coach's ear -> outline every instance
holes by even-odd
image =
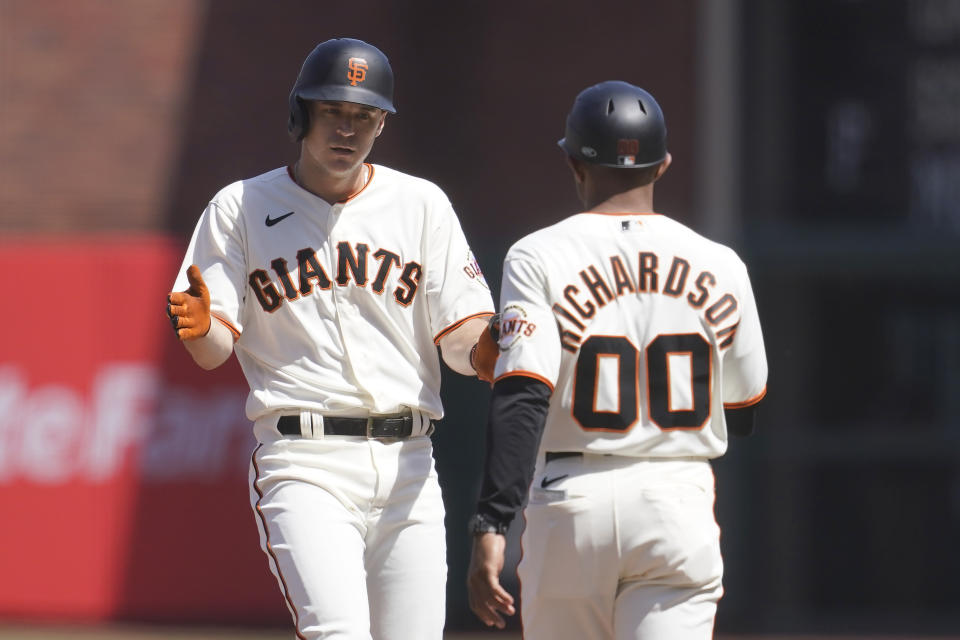
[[[577,196],[585,208],[590,206],[587,201],[586,190],[587,171],[585,163],[574,157],[567,155],[566,157],[567,163],[574,177],[574,185]]]
[[[654,181],[658,180],[666,171],[672,162],[672,156],[668,151],[665,158],[661,163],[658,168]]]
[[[567,154],[566,159],[567,163],[574,177],[576,184],[579,185],[583,183],[585,179],[585,172],[583,163],[577,159]]]

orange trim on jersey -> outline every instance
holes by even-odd
[[[211,317],[217,320],[227,328],[231,333],[235,343],[240,337],[241,333],[227,320],[214,313],[211,313]]]
[[[762,391],[757,395],[745,401],[728,403],[723,403],[724,408],[729,408],[734,409],[747,407],[756,404],[765,397],[767,391],[766,384]]]
[[[444,329],[435,336],[433,341],[435,345],[439,344],[440,340],[447,335],[461,326],[468,321],[477,318],[489,318],[495,314],[492,312],[482,312],[470,315],[458,321]]]
[[[552,393],[554,390],[554,385],[552,382],[540,375],[532,372],[521,370],[518,370],[505,373],[495,379],[494,382],[496,382],[509,377],[521,376],[531,378],[541,382],[547,385]]]
[[[255,506],[255,510],[262,524],[265,538],[265,545],[267,552],[276,568],[278,578],[281,584],[284,598],[291,612],[295,625],[295,633],[298,640],[307,640],[305,636],[299,631],[299,618],[298,611],[289,593],[289,588],[280,568],[279,562],[271,543],[266,518],[262,511],[260,503],[263,498],[263,493],[258,484],[260,477],[259,472],[259,468],[256,461],[256,454],[263,445],[262,443],[257,446],[252,455],[251,462],[255,472],[255,476],[253,482],[253,487],[259,497]]]
[[[367,187],[372,182],[374,175],[375,170],[373,165],[368,163],[364,163],[364,166],[369,169],[369,174],[366,181],[360,189],[356,193],[352,194],[345,199],[337,202],[341,204],[344,204],[350,201],[360,195]]]

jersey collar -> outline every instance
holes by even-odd
[[[344,199],[332,204],[344,204],[354,199],[362,193],[369,185],[373,179],[375,171],[374,165],[368,163],[364,163],[364,167],[366,172],[364,183],[359,190]],[[286,167],[289,178],[296,184],[300,186],[296,179],[294,171],[294,166],[291,164]]]

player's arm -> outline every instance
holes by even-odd
[[[477,375],[480,379],[493,383],[493,370],[500,351],[496,343],[496,333],[498,329],[498,315],[471,318],[439,339],[439,345],[444,362],[453,370],[463,375]]]
[[[514,375],[500,379],[494,384],[487,430],[487,450],[484,466],[484,477],[476,514],[472,520],[473,546],[467,580],[470,609],[487,625],[502,628],[506,625],[501,614],[514,615],[513,597],[501,587],[499,577],[503,567],[506,542],[504,534],[521,507],[534,472],[536,457],[544,427],[552,389],[540,380],[522,375]]]
[[[190,287],[185,291],[169,293],[167,299],[167,314],[177,336],[198,365],[207,370],[218,367],[228,359],[233,349],[234,335],[227,325],[215,318],[210,311],[210,295],[199,268],[191,264],[186,273]]]
[[[427,263],[433,266],[425,271],[426,280],[420,286],[428,295],[432,328],[435,332],[434,342],[440,347],[442,359],[451,369],[463,375],[472,376],[476,375],[492,383],[493,365],[483,366],[477,358],[478,344],[488,347],[482,352],[489,357],[491,353],[490,346],[497,346],[481,339],[495,310],[489,287],[471,250],[452,206],[442,191],[436,189],[427,210],[429,238]],[[495,347],[492,353],[499,353]]]

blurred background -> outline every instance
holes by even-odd
[[[760,309],[771,371],[758,434],[734,442],[715,466],[727,585],[717,619],[717,635],[843,634],[960,637],[960,136],[960,0],[594,0],[590,2],[398,0],[357,4],[286,0],[0,0],[0,273],[5,274],[0,352],[0,638],[47,625],[96,631],[116,624],[245,628],[289,635],[290,619],[260,548],[248,501],[247,470],[253,439],[242,409],[247,388],[235,361],[210,374],[195,367],[169,330],[163,308],[194,224],[210,197],[225,184],[293,162],[297,149],[286,137],[287,97],[304,57],[319,42],[338,35],[362,38],[385,50],[395,68],[397,115],[390,118],[369,160],[435,181],[448,193],[496,296],[504,252],[518,237],[579,210],[558,141],[575,94],[595,82],[621,78],[653,92],[665,111],[674,163],[655,191],[657,209],[738,250],[749,266]],[[489,388],[445,372],[445,417],[434,439],[448,515],[448,628],[453,632],[479,629],[466,604],[467,522],[477,495]],[[519,525],[512,531],[507,583],[516,594]]]

